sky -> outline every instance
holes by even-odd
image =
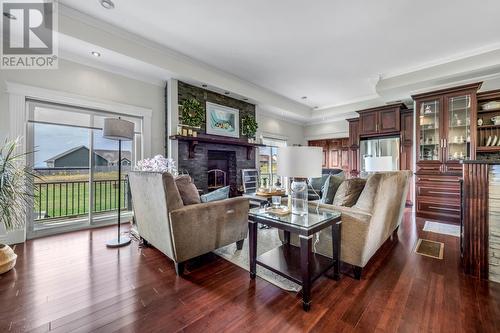
[[[52,157],[75,147],[84,145],[89,148],[89,140],[91,131],[94,132],[94,149],[99,149],[118,150],[118,141],[106,139],[102,137],[102,130],[91,130],[83,128],[35,123],[34,126],[34,140],[35,152],[34,156],[35,162],[34,166],[39,168],[48,167],[44,161]],[[131,151],[132,141],[126,141],[122,143],[122,151]]]

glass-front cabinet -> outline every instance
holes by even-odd
[[[446,97],[447,112],[446,114],[447,118],[446,123],[447,123],[446,136],[444,143],[446,153],[445,160],[448,161],[452,161],[467,160],[471,158],[471,95],[460,95],[462,96]]]
[[[461,175],[462,166],[459,161],[474,159],[476,146],[477,110],[477,100],[476,93],[480,83],[429,93],[414,95],[417,113],[416,117],[417,149],[417,173],[444,173]]]
[[[436,99],[434,100],[424,101],[420,104],[419,113],[419,131],[420,135],[419,142],[419,161],[441,161],[441,147],[440,132],[441,104],[440,99]]]

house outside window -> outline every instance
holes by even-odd
[[[270,138],[263,137],[262,143],[266,146],[259,148],[259,159],[258,164],[260,175],[260,186],[263,187],[277,186],[277,184],[281,184],[282,187],[284,185],[283,178],[277,175],[277,154],[279,147],[287,147],[287,141],[282,139]]]

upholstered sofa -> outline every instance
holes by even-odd
[[[341,255],[341,261],[353,265],[356,278],[361,278],[362,269],[381,246],[398,228],[402,220],[411,171],[398,171],[394,172],[374,173],[367,178],[366,183],[355,205],[351,207],[337,206],[310,201],[309,205],[314,207],[318,206],[322,209],[332,209],[342,212]],[[315,247],[315,252],[331,257],[332,253],[331,227],[318,233],[319,240]],[[297,235],[291,235],[291,245],[299,246],[299,241]],[[280,231],[280,239],[284,241],[283,233]]]
[[[173,176],[169,173],[141,172],[129,172],[129,179],[132,196],[134,215],[140,237],[148,243],[152,245],[174,261],[177,275],[181,275],[184,267],[183,263],[188,260],[235,242],[240,250],[248,232],[248,218],[249,204],[248,199],[242,197],[232,198],[213,202],[194,204],[185,206],[183,202]]]

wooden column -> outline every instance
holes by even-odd
[[[471,163],[464,163],[463,176],[463,194],[462,243],[462,261],[465,273],[483,279],[488,279],[488,238],[489,234],[488,223],[488,216],[489,212],[488,205],[488,194],[489,184],[488,180],[489,164]]]

